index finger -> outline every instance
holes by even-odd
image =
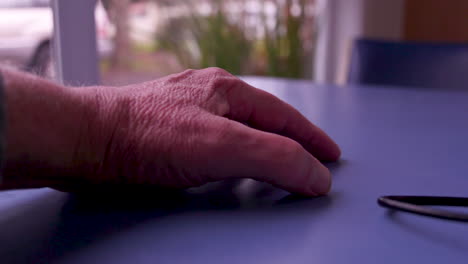
[[[253,87],[240,80],[238,85],[231,86],[226,95],[228,100],[229,108],[228,117],[234,120],[245,123],[252,127],[257,129],[282,135],[290,138],[298,142],[310,153],[320,160],[325,161],[335,161],[339,159],[341,152],[337,144],[322,130],[313,124],[297,110],[290,105],[271,94],[267,92]]]

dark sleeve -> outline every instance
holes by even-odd
[[[2,172],[4,159],[5,147],[5,128],[6,124],[5,115],[5,104],[4,89],[5,91],[4,83],[5,85],[4,80],[2,75],[2,71],[0,69],[0,185],[2,182]]]

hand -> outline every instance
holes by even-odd
[[[319,161],[334,161],[340,157],[340,149],[324,132],[312,124],[294,108],[266,92],[252,87],[221,69],[211,68],[203,70],[191,70],[145,83],[123,87],[91,87],[75,89],[74,93],[79,95],[80,103],[85,109],[75,147],[69,175],[64,175],[58,186],[80,186],[84,184],[151,185],[173,188],[184,188],[198,186],[208,182],[234,178],[251,178],[269,183],[294,193],[313,196],[325,194],[330,190],[331,179],[329,171]]]

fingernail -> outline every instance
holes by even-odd
[[[321,163],[320,165],[315,167],[312,171],[312,175],[310,175],[311,184],[309,188],[311,188],[312,192],[318,195],[322,195],[326,194],[330,191],[331,185],[331,174],[329,170],[324,166]]]

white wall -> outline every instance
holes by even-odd
[[[403,32],[404,6],[405,0],[318,0],[320,9],[319,26],[319,31],[317,47],[317,53],[315,57],[315,70],[314,75],[317,82],[334,83],[343,83],[347,73],[347,69],[352,43],[355,38],[362,37],[390,39],[396,40],[401,39]]]

